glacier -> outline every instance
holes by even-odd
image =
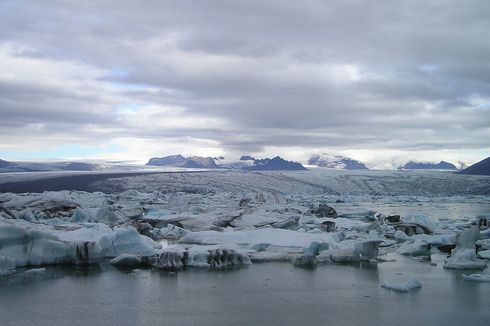
[[[25,268],[56,264],[88,265],[108,260],[115,266],[180,270],[188,267],[197,268],[220,269],[270,261],[282,261],[302,267],[333,264],[390,263],[386,256],[399,254],[414,257],[414,264],[423,263],[420,257],[441,259],[445,269],[469,268],[483,270],[489,258],[490,229],[481,220],[489,216],[489,194],[483,189],[490,181],[484,177],[455,175],[441,172],[365,171],[320,171],[256,172],[219,171],[215,172],[158,174],[116,177],[98,182],[101,189],[109,189],[109,183],[117,186],[115,192],[91,192],[67,190],[36,193],[0,193],[0,275],[7,276]],[[6,178],[11,181],[16,176]]]

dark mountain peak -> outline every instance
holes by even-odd
[[[459,172],[459,173],[463,174],[474,175],[490,175],[490,157],[488,157],[478,162]]]
[[[255,158],[249,155],[245,155],[240,157],[240,161],[255,161]]]
[[[443,161],[438,162],[440,163],[423,162],[419,162],[409,161],[403,166],[399,168],[402,169],[412,170],[419,169],[426,169],[447,170],[456,170],[457,168],[454,164]]]
[[[254,160],[253,165],[248,167],[244,167],[245,170],[255,171],[268,170],[308,170],[300,163],[291,161],[287,161],[280,157],[281,156],[277,156],[273,158],[258,159]]]

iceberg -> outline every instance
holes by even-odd
[[[475,242],[479,239],[480,235],[480,231],[478,226],[473,226],[472,228],[466,229],[459,233],[456,239],[456,247],[452,250],[450,258],[444,263],[444,268],[453,269],[482,269],[487,267],[487,262],[484,260],[478,258],[475,248]]]

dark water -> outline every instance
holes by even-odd
[[[193,269],[177,273],[143,270],[135,273],[119,271],[108,265],[83,269],[51,267],[43,274],[36,276],[13,276],[0,278],[0,326],[13,325],[418,325],[489,325],[490,315],[490,283],[472,283],[461,279],[461,272],[443,270],[440,263],[434,266],[407,258],[394,255],[398,262],[392,263],[353,265],[326,265],[313,270],[307,270],[294,267],[287,263],[258,264],[232,271],[210,271]],[[381,282],[406,279],[414,275],[423,285],[421,289],[408,293],[396,293],[379,287]]]

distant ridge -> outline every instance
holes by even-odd
[[[457,170],[457,167],[453,164],[448,162],[442,161],[438,163],[424,162],[420,162],[408,161],[404,166],[400,167],[399,168],[399,169],[412,170],[425,169],[446,170]]]
[[[77,162],[11,162],[3,160],[0,160],[0,172],[29,172],[52,171],[94,171],[100,169],[100,165],[91,163]]]
[[[462,174],[473,175],[490,175],[490,157],[487,157],[487,158],[474,164],[463,170],[458,172],[458,173]]]
[[[7,167],[12,165],[12,163],[4,160],[0,159],[0,167]]]
[[[146,165],[149,166],[169,166],[189,168],[205,168],[216,169],[220,168],[215,162],[214,158],[208,157],[201,157],[197,156],[187,157],[187,158],[179,154],[178,155],[174,155],[162,157],[155,157],[150,159]]]
[[[271,159],[268,158],[264,159],[258,159],[254,160],[254,162],[252,166],[243,167],[244,170],[254,171],[277,170],[308,170],[300,163],[291,161],[287,161],[280,157],[278,156]]]

